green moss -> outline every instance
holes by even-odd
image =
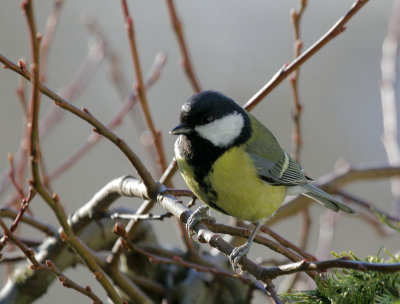
[[[400,304],[400,273],[382,273],[374,271],[362,271],[347,269],[337,270],[329,274],[322,274],[316,279],[317,289],[315,290],[290,293],[281,295],[281,298],[289,303],[305,303],[330,304],[334,303],[347,304],[369,304],[373,303],[382,304],[396,303]],[[381,263],[388,262],[399,263],[400,259],[387,251],[389,257],[389,261],[385,261],[379,255],[367,257],[364,261],[375,263]],[[354,260],[361,260],[354,255],[354,253],[332,254],[337,257],[349,256]]]

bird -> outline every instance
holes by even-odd
[[[191,215],[187,222],[186,228],[192,235],[194,226],[203,217],[208,217],[208,206],[224,214],[232,216],[240,220],[249,221],[255,224],[255,228],[246,243],[233,249],[229,257],[233,269],[239,268],[241,258],[247,254],[256,235],[264,223],[277,211],[284,201],[287,195],[293,195],[302,194],[316,201],[326,207],[336,212],[340,210],[349,213],[356,213],[353,209],[344,204],[338,199],[315,186],[310,178],[306,176],[302,167],[282,148],[273,134],[257,119],[229,97],[217,91],[207,90],[194,95],[182,106],[179,124],[171,130],[170,134],[179,136],[174,145],[174,152],[180,173],[189,188],[206,206],[202,206]]]

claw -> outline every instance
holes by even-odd
[[[231,264],[233,269],[236,273],[240,274],[243,272],[239,263],[242,257],[247,255],[248,251],[249,252],[251,245],[248,241],[244,245],[237,247],[234,248],[229,256],[229,260]]]
[[[211,222],[215,222],[215,219],[208,214],[209,208],[208,206],[202,205],[204,206],[200,206],[197,210],[195,210],[189,218],[186,224],[186,229],[188,232],[191,239],[194,234],[195,234],[194,229],[196,225],[200,222],[204,220],[207,220]]]
[[[262,221],[259,221],[254,224],[256,224],[255,228],[247,241],[244,245],[237,247],[234,248],[231,253],[229,257],[229,260],[231,264],[233,269],[236,273],[240,274],[243,272],[241,267],[239,263],[242,257],[247,255],[249,251],[255,237],[257,233],[260,229],[263,223]]]

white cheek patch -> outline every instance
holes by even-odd
[[[244,125],[244,119],[240,113],[235,112],[233,113],[221,118],[207,124],[195,127],[195,130],[200,136],[214,144],[216,146],[221,147],[225,147],[232,143],[240,134]]]

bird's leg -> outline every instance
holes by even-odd
[[[215,222],[215,219],[208,214],[209,208],[208,206],[204,205],[196,209],[189,218],[186,224],[186,229],[188,232],[190,237],[191,237],[195,234],[194,229],[197,224],[201,221],[206,220],[210,222]]]
[[[241,258],[246,255],[249,251],[254,239],[261,227],[262,227],[263,223],[262,221],[257,221],[256,224],[255,228],[246,243],[241,246],[237,247],[234,248],[229,256],[230,263],[232,264],[233,271],[237,271],[237,269],[239,269],[238,265]]]

